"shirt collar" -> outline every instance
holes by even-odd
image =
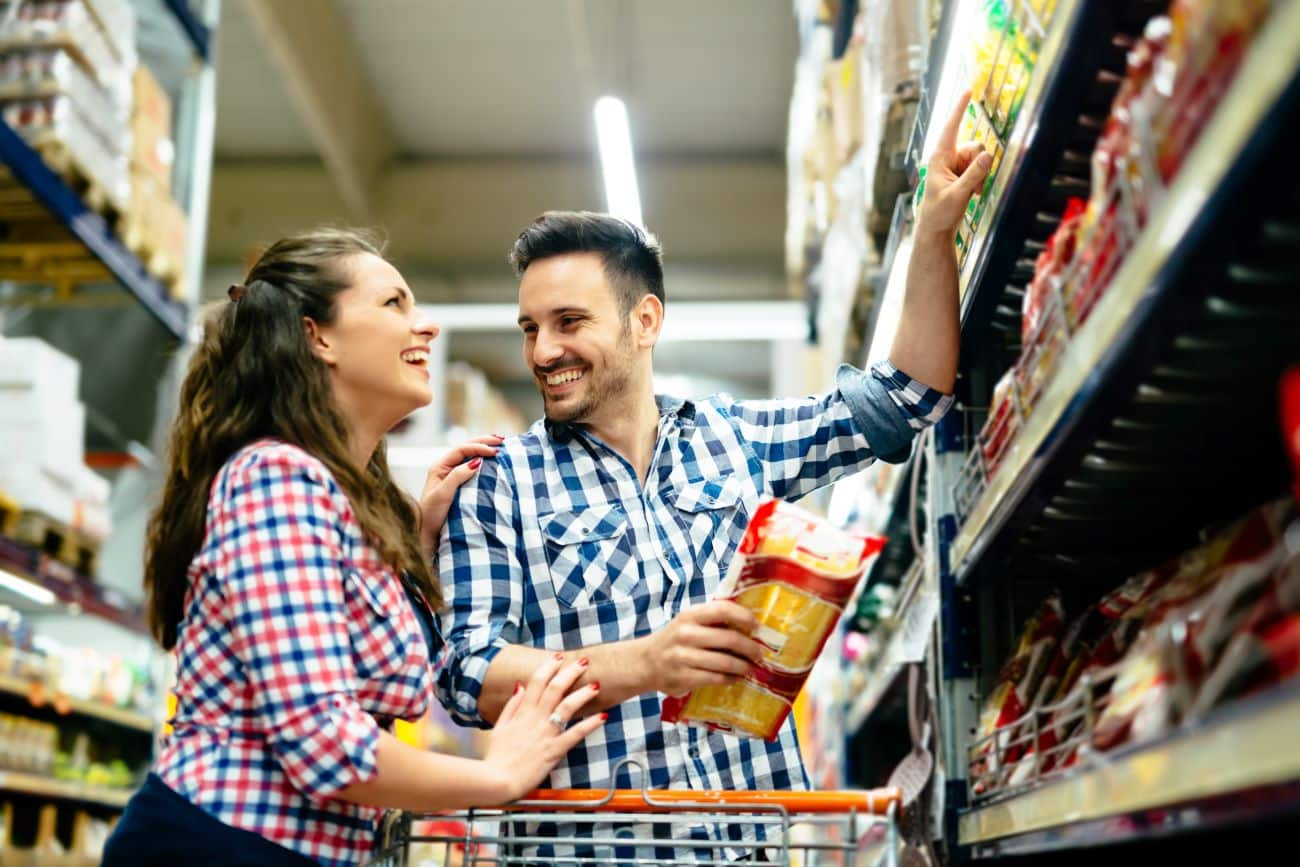
[[[695,425],[695,404],[687,399],[666,395],[656,395],[656,401],[661,421],[667,418],[675,418],[682,429],[692,429]],[[543,421],[545,429],[552,440],[563,443],[571,441],[575,435],[583,430],[581,425],[568,422],[558,422],[545,417]]]

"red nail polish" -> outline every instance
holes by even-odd
[[[517,694],[521,693],[525,689],[522,683],[517,681],[515,685],[514,693]]]
[[[474,458],[469,464],[470,469],[476,469],[480,466],[482,462],[482,458]]]
[[[599,691],[600,687],[599,681],[593,681],[590,685],[593,690]]]
[[[607,720],[609,716],[607,712],[602,712],[599,716],[602,721]]]
[[[582,667],[587,667],[589,664],[589,659],[584,657],[578,660],[578,665]]]
[[[555,659],[559,661],[564,661],[565,657],[563,653],[561,652],[555,654]]]

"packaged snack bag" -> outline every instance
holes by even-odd
[[[769,649],[762,663],[751,666],[750,675],[724,685],[699,688],[684,696],[665,699],[661,716],[666,723],[691,722],[717,730],[772,740],[776,737],[813,665],[872,558],[880,552],[885,539],[850,534],[801,509],[779,500],[767,499],[757,507],[728,572],[713,598],[733,601],[753,611],[761,626],[752,637]]]

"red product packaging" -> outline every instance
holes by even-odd
[[[711,729],[773,740],[788,717],[792,704],[871,560],[882,550],[885,539],[847,533],[812,514],[782,501],[768,498],[757,507],[731,565],[713,598],[733,601],[753,611],[761,627],[751,636],[769,649],[761,664],[751,665],[749,675],[720,686],[700,687],[681,697],[665,698],[660,718],[667,723],[687,722],[703,725]]]
[[[1286,371],[1282,377],[1280,389],[1280,408],[1284,448],[1290,460],[1293,471],[1293,493],[1296,503],[1300,505],[1300,365]]]

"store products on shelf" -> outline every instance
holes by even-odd
[[[0,489],[16,501],[23,513],[36,514],[101,542],[111,529],[108,509],[109,485],[84,464],[85,409],[77,398],[80,375],[79,363],[36,338],[0,338]]]
[[[986,699],[978,721],[977,738],[983,739],[1000,732],[1010,735],[1014,732],[1014,725],[1032,705],[1042,686],[1044,676],[1060,642],[1064,627],[1064,612],[1059,595],[1051,595],[1027,623],[1011,656],[1000,671],[994,688]],[[1018,760],[1024,751],[1024,746],[1010,743],[1009,739],[990,742],[985,752],[989,767],[979,767],[982,774]]]
[[[1013,702],[1005,675],[987,701],[971,763],[974,793],[984,795],[1078,763],[1082,748],[1102,751],[1159,737],[1179,723],[1198,718],[1232,698],[1257,691],[1300,674],[1300,527],[1294,503],[1285,499],[1262,507],[1177,559],[1137,575],[1085,611],[1069,626],[1031,704]],[[1058,611],[1059,599],[1053,595],[1028,625],[1008,668],[1018,670],[1035,637],[1043,634],[1042,621]]]
[[[0,100],[5,103],[5,121],[38,149],[54,171],[91,188],[88,199],[93,208],[123,213],[131,201],[128,156],[130,141],[131,72],[136,62],[134,11],[124,0],[43,0],[21,3],[12,22],[0,40]]]
[[[170,99],[147,67],[139,66],[133,72],[133,100],[130,120],[132,137],[131,164],[134,173],[142,174],[151,180],[156,194],[171,195],[171,180],[175,151],[172,135],[172,109]]]
[[[51,777],[55,770],[59,741],[58,727],[54,724],[0,712],[0,768]]]
[[[761,626],[752,637],[768,648],[762,664],[751,665],[750,675],[726,685],[705,687],[664,701],[663,721],[698,723],[714,729],[773,740],[789,714],[793,702],[870,561],[883,547],[884,539],[849,534],[789,503],[768,499],[757,507],[729,570],[713,598],[731,600],[753,611]]]
[[[1296,502],[1300,505],[1300,365],[1287,370],[1282,377],[1279,388],[1279,402],[1284,450],[1288,457],[1292,468],[1293,480],[1293,495]]]
[[[1089,199],[1070,198],[1058,225],[1035,260],[1033,276],[1026,287],[1022,306],[1020,358],[994,388],[988,419],[978,438],[985,475],[995,472],[1023,417],[1030,414],[1055,372],[1074,331],[1085,323],[1103,296],[1178,166],[1167,154],[1169,136],[1177,136],[1183,154],[1226,89],[1246,44],[1262,20],[1261,3],[1215,4],[1202,0],[1177,0],[1167,16],[1153,17],[1127,55],[1126,71],[1092,155]],[[972,105],[968,111],[966,135],[985,141],[986,150],[995,142],[993,107]],[[982,214],[982,199],[975,197],[957,237],[959,248],[968,249]],[[998,2],[987,6],[991,32],[1009,37],[1014,30]],[[987,83],[997,73],[984,51],[976,84]],[[1017,97],[1000,94],[1014,113]]]
[[[68,96],[58,95],[40,98],[14,100],[4,103],[3,110],[5,123],[26,138],[32,146],[41,151],[50,167],[61,174],[74,176],[89,184],[102,201],[96,203],[120,212],[126,209],[130,196],[130,186],[125,155],[110,149],[87,117]]]

